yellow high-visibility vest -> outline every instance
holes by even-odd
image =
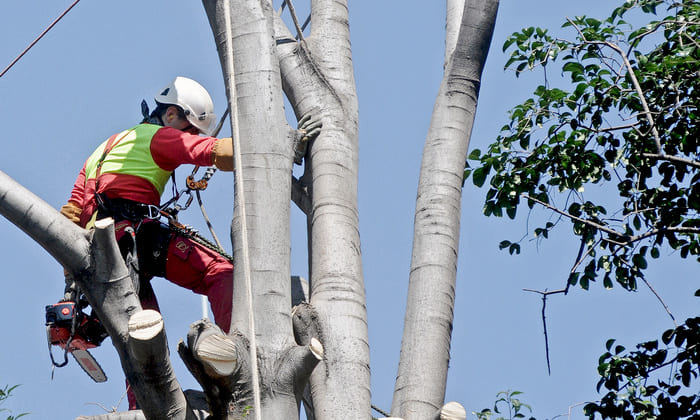
[[[112,147],[101,162],[100,174],[113,173],[133,175],[144,179],[150,182],[161,195],[172,171],[167,171],[160,168],[153,159],[150,149],[152,138],[162,126],[151,124],[140,124],[132,128],[119,133],[112,143]],[[109,141],[109,138],[99,146],[88,159],[85,165],[86,182],[90,179],[96,178],[99,165]]]

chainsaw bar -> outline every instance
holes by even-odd
[[[99,383],[107,381],[107,378],[105,373],[99,364],[87,350],[81,349],[74,349],[70,351],[78,364],[95,382]]]

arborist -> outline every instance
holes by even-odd
[[[233,283],[233,266],[229,259],[159,221],[162,211],[160,200],[168,180],[179,165],[186,164],[215,167],[225,171],[233,171],[232,139],[209,137],[216,120],[212,99],[206,89],[194,80],[184,77],[177,77],[155,96],[156,108],[149,114],[147,104],[142,103],[143,122],[135,126],[109,137],[88,158],[78,176],[67,204],[61,208],[61,213],[84,228],[90,228],[95,220],[110,217],[114,219],[116,238],[127,265],[131,262],[138,274],[138,291],[143,309],[158,309],[158,304],[149,281],[153,276],[163,277],[176,284],[208,297],[216,324],[227,332],[230,326]],[[67,277],[66,300],[76,300],[74,286]]]

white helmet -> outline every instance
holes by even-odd
[[[172,105],[176,105],[182,108],[188,121],[203,133],[209,135],[216,119],[213,103],[211,97],[205,88],[197,82],[189,78],[178,76],[158,94],[154,98],[157,103]]]

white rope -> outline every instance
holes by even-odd
[[[235,181],[238,194],[238,204],[241,221],[242,251],[242,259],[245,285],[247,293],[249,332],[251,375],[253,384],[254,410],[256,420],[262,420],[261,413],[260,391],[258,374],[257,351],[255,325],[253,305],[252,285],[250,273],[250,261],[248,251],[248,239],[245,196],[243,185],[243,171],[240,147],[238,112],[233,58],[230,0],[224,0],[224,11],[226,31],[226,48],[227,58],[226,63],[229,76],[229,96],[231,104],[231,117],[234,155]]]

